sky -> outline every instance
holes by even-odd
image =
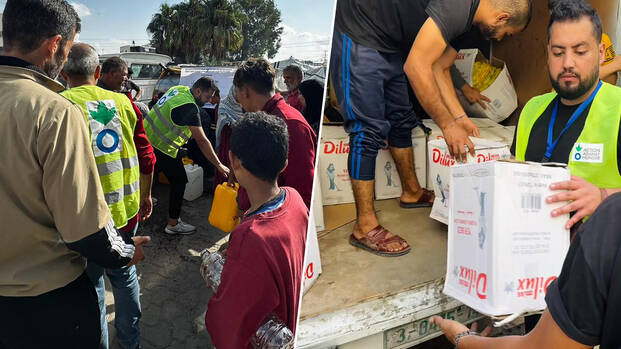
[[[153,15],[157,12],[161,3],[176,4],[182,0],[110,0],[106,1],[96,0],[68,0],[76,8],[82,20],[82,31],[79,36],[79,41],[91,44],[101,53],[112,53],[119,52],[120,46],[130,44],[133,40],[137,44],[147,44],[149,40],[146,28]],[[281,13],[283,32],[281,39],[281,48],[272,61],[282,60],[294,56],[300,59],[308,59],[320,61],[327,57],[329,48],[334,8],[334,0],[274,0]],[[3,9],[6,1],[0,1],[0,5]]]

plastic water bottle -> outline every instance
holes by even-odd
[[[251,340],[254,349],[293,349],[294,338],[291,330],[287,328],[283,321],[279,319],[276,315],[270,314],[264,320]],[[205,249],[201,254],[202,264],[201,262],[200,272],[208,287],[212,289],[215,294],[221,281],[221,276],[225,259],[219,252],[211,253]]]
[[[202,261],[200,269],[200,273],[206,283],[207,287],[211,288],[215,294],[220,284],[222,271],[224,263],[224,258],[219,252],[211,253],[207,250],[201,251],[201,257]]]
[[[259,349],[293,349],[294,340],[292,332],[286,326],[276,315],[270,314],[265,319],[251,340],[252,348]]]

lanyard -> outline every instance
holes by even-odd
[[[549,124],[548,130],[547,143],[545,155],[542,160],[542,162],[549,162],[556,147],[560,139],[565,133],[575,122],[582,114],[589,105],[591,104],[602,85],[600,80],[596,88],[589,97],[589,98],[582,103],[574,112],[564,128],[560,133],[558,137],[554,141],[553,136],[553,131],[558,111],[559,99],[557,99],[552,114]]]

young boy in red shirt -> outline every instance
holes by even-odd
[[[251,348],[250,341],[263,321],[270,315],[275,315],[295,334],[301,285],[308,220],[308,210],[303,200],[295,189],[288,187],[278,187],[277,178],[287,165],[288,146],[289,142],[286,122],[282,119],[263,112],[247,113],[233,124],[229,155],[231,167],[240,185],[246,188],[251,207],[245,212],[241,222],[231,233],[219,287],[209,302],[205,320],[207,329],[215,346],[220,349],[235,348]]]

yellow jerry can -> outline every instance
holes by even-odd
[[[239,186],[236,182],[234,187],[225,182],[216,186],[211,211],[208,220],[211,225],[225,232],[230,232],[239,224],[240,218],[238,215],[239,211],[237,201],[237,197]]]

